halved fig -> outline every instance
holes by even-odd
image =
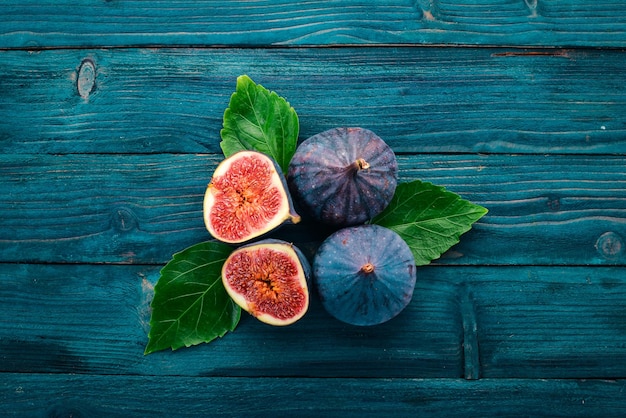
[[[268,239],[238,247],[226,260],[222,269],[222,281],[229,295],[240,307],[261,321],[267,324],[281,326],[292,324],[304,316],[309,307],[309,296],[308,283],[311,273],[311,266],[301,251],[292,244],[280,240]]]
[[[262,153],[254,151],[240,151],[221,162],[216,169],[205,193],[203,211],[205,225],[211,235],[221,241],[235,244],[242,243],[263,235],[286,222],[295,223],[300,222],[300,216],[295,212],[283,173],[272,158]]]

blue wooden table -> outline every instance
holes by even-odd
[[[3,0],[0,7],[0,405],[2,416],[375,416],[626,416],[626,26],[623,1],[561,0],[361,0],[261,1]],[[363,126],[383,137],[398,154],[401,181],[419,179],[441,185],[490,210],[459,243],[430,265],[419,268],[415,296],[404,313],[384,325],[364,328],[348,326],[330,318],[315,296],[306,318],[287,328],[269,327],[245,315],[235,331],[211,343],[144,356],[154,284],[173,253],[209,238],[202,219],[202,198],[211,173],[222,157],[218,141],[223,113],[241,73],[288,99],[300,117],[300,139],[337,126]],[[306,224],[279,232],[311,255],[327,232]]]

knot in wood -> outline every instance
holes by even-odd
[[[595,246],[597,250],[603,257],[607,259],[612,260],[616,259],[620,257],[624,250],[624,243],[621,237],[617,234],[613,232],[606,232],[600,236],[596,242]]]
[[[122,232],[126,232],[132,230],[137,227],[138,222],[136,217],[133,212],[129,209],[121,207],[114,210],[112,216],[112,227],[116,230]]]
[[[558,198],[548,198],[547,205],[551,210],[555,211],[559,211],[560,209],[560,199]]]
[[[86,100],[95,88],[96,72],[95,64],[92,60],[87,58],[88,59],[83,60],[78,70],[77,84],[77,88],[79,95]]]

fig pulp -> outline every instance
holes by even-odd
[[[309,294],[307,281],[310,277],[311,269],[309,263],[299,249],[290,243],[278,240],[269,239],[243,246],[235,250],[225,261],[222,271],[222,280],[227,291],[235,303],[261,321],[273,325],[288,325],[294,323],[306,313],[309,305]]]
[[[371,131],[361,128],[335,128],[310,137],[299,145],[291,161],[287,177],[289,188],[294,198],[314,219],[334,226],[348,226],[362,223],[372,218],[384,210],[393,197],[397,183],[397,164],[394,152],[383,140]]]
[[[398,315],[410,302],[416,282],[415,263],[411,250],[404,240],[394,231],[378,225],[360,225],[339,230],[327,238],[318,249],[313,262],[313,275],[317,290],[324,307],[332,316],[346,323],[364,326],[380,324],[389,320]]]
[[[206,227],[212,236],[221,241],[229,243],[242,243],[265,234],[286,222],[296,223],[300,221],[300,216],[295,212],[283,173],[271,157],[256,151],[240,151],[221,162],[216,169],[207,188],[204,199],[204,219]]]

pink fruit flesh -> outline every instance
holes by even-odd
[[[233,255],[225,268],[224,276],[232,290],[241,295],[247,301],[248,311],[254,316],[265,314],[270,315],[281,320],[287,320],[295,317],[303,310],[307,308],[307,294],[300,284],[298,267],[290,257],[282,252],[267,248],[259,248],[248,251],[243,251]]]
[[[251,231],[256,231],[265,227],[269,220],[276,216],[283,203],[283,197],[280,191],[272,181],[272,167],[268,162],[252,157],[244,157],[234,162],[230,169],[227,173],[212,180],[212,185],[215,191],[215,203],[209,215],[210,222],[218,235],[222,237],[227,237],[231,240],[236,240],[250,235]]]

